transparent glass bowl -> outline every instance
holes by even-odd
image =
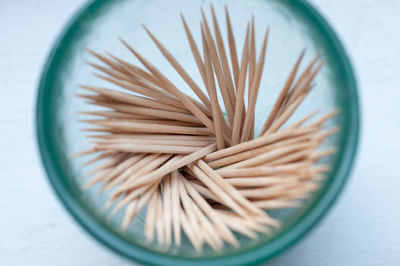
[[[342,189],[351,168],[357,146],[359,126],[359,107],[355,78],[347,55],[331,28],[312,6],[304,1],[275,1],[257,0],[213,1],[223,33],[225,29],[223,5],[227,2],[239,51],[242,46],[247,21],[255,14],[257,46],[259,51],[263,34],[267,25],[271,26],[266,62],[256,109],[256,132],[261,126],[273,104],[292,66],[303,48],[308,48],[304,62],[310,61],[317,51],[322,51],[326,64],[316,80],[317,85],[293,117],[292,121],[320,108],[323,114],[337,107],[342,111],[330,124],[340,125],[340,132],[324,144],[338,146],[338,152],[324,160],[332,165],[332,171],[327,174],[322,186],[300,209],[274,212],[283,222],[283,227],[269,236],[261,235],[258,241],[240,237],[241,246],[238,250],[228,246],[219,254],[207,249],[200,255],[193,250],[189,242],[185,241],[182,247],[166,251],[146,243],[143,234],[142,212],[134,221],[127,234],[121,234],[118,228],[119,216],[109,220],[101,211],[105,198],[97,195],[96,190],[81,192],[80,187],[83,181],[81,164],[85,158],[71,159],[70,154],[90,146],[80,129],[86,126],[78,122],[81,117],[75,112],[92,109],[74,94],[80,92],[78,84],[95,85],[113,87],[92,76],[93,69],[84,62],[96,60],[83,50],[87,47],[102,53],[106,51],[137,63],[116,37],[122,37],[163,71],[170,79],[187,93],[191,92],[162,56],[141,27],[142,22],[150,29],[176,57],[199,84],[200,78],[190,51],[179,16],[180,11],[184,14],[195,37],[199,42],[200,5],[209,13],[209,6],[201,1],[170,0],[104,1],[99,0],[88,3],[72,18],[55,43],[44,68],[38,90],[36,115],[37,135],[41,156],[51,184],[66,208],[91,235],[112,249],[134,260],[147,263],[175,265],[186,264],[225,264],[230,265],[262,262],[274,256],[294,243],[314,226],[327,211]]]

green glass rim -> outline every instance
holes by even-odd
[[[113,232],[88,212],[61,181],[63,177],[62,171],[54,161],[55,155],[54,148],[56,144],[51,141],[52,128],[48,118],[50,117],[48,106],[50,97],[48,97],[54,78],[54,67],[59,63],[64,47],[71,43],[73,33],[84,19],[95,14],[107,0],[92,0],[81,7],[78,11],[69,21],[56,40],[44,66],[38,88],[36,106],[36,135],[41,158],[49,181],[59,198],[68,211],[89,234],[111,249],[128,258],[143,263],[171,265],[205,265],[210,264],[231,265],[258,264],[275,256],[293,245],[314,227],[328,211],[342,190],[349,176],[355,156],[358,144],[360,120],[357,85],[350,61],[338,38],[330,26],[313,6],[305,0],[295,1],[294,5],[323,32],[341,64],[344,77],[347,81],[347,94],[350,100],[349,107],[346,113],[346,118],[348,126],[344,140],[341,144],[341,155],[335,167],[335,175],[317,196],[304,214],[294,223],[268,242],[243,251],[211,258],[184,258],[162,253],[158,253],[144,247],[130,243]]]

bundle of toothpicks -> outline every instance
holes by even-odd
[[[238,234],[253,238],[270,233],[281,225],[279,221],[268,214],[268,210],[300,207],[302,201],[320,186],[323,174],[329,170],[329,166],[318,163],[320,159],[335,152],[335,147],[320,149],[325,139],[337,131],[336,127],[327,128],[322,125],[335,115],[337,111],[322,115],[313,121],[316,111],[293,123],[286,123],[314,86],[314,79],[324,64],[318,53],[302,71],[298,71],[304,56],[304,51],[300,54],[271,110],[265,110],[266,119],[259,133],[254,131],[255,111],[265,60],[269,35],[269,26],[265,32],[260,51],[256,53],[255,19],[247,23],[246,33],[242,50],[238,52],[228,10],[225,6],[227,39],[223,38],[214,9],[211,4],[211,19],[207,19],[201,8],[201,45],[196,43],[183,15],[181,17],[188,43],[202,80],[201,84],[193,80],[191,76],[158,39],[143,25],[145,30],[160,52],[198,97],[194,98],[184,93],[152,63],[122,39],[122,43],[143,66],[136,65],[108,53],[104,55],[88,50],[102,64],[88,63],[100,72],[97,77],[123,89],[118,90],[89,86],[80,86],[90,93],[77,95],[86,99],[89,103],[101,107],[98,111],[80,113],[93,116],[93,120],[82,120],[92,126],[83,130],[89,132],[93,146],[76,154],[94,156],[85,165],[96,164],[85,176],[92,178],[85,184],[85,190],[101,183],[100,193],[106,193],[109,199],[106,206],[111,216],[123,210],[122,228],[126,230],[139,212],[146,209],[144,234],[149,242],[155,242],[166,248],[181,245],[183,232],[196,250],[200,252],[205,245],[219,251],[226,244],[239,247]]]

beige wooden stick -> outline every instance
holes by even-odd
[[[157,187],[158,183],[143,187],[142,187],[136,190],[131,190],[126,193],[123,197],[117,204],[112,211],[111,214],[115,214],[116,213],[123,207],[131,201],[138,197],[148,190],[150,190],[153,188]],[[167,155],[162,155],[156,159],[145,166],[139,170],[133,175],[128,177],[127,182],[128,182],[135,179],[152,171],[158,167],[166,161],[171,156]],[[109,200],[109,204],[113,204],[117,199],[120,196],[115,194],[117,193],[112,193]]]
[[[234,217],[237,219],[232,219],[232,216],[228,215],[226,215],[226,212],[222,212],[218,210],[217,211],[222,220],[227,221],[229,221],[228,225],[232,230],[237,232],[248,237],[253,239],[257,239],[258,237],[256,233],[253,230],[249,229],[245,222],[239,217]]]
[[[287,93],[278,113],[278,116],[284,111],[288,104],[290,98],[292,98],[293,93],[299,90],[300,89],[300,85],[304,84],[304,80],[308,78],[310,76],[312,68],[320,57],[322,55],[319,53],[317,53],[312,60],[301,74],[293,86],[291,90]]]
[[[138,67],[131,65],[125,61],[122,60],[110,54],[109,54],[116,62],[112,62],[111,68],[104,67],[90,62],[85,62],[89,65],[107,74],[112,77],[129,82],[130,84],[137,85],[143,87],[166,94],[166,95],[171,96],[171,95],[164,91],[157,89],[162,84],[157,79],[150,74]],[[126,71],[121,71],[114,66],[124,69]]]
[[[290,131],[284,131],[273,133],[274,134],[265,135],[259,138],[246,142],[221,150],[211,153],[205,156],[205,161],[211,161],[215,160],[235,154],[243,152],[250,149],[254,149],[258,147],[272,143],[286,138],[293,137],[309,133],[315,131],[315,127],[309,126],[307,127],[294,129]]]
[[[157,125],[146,123],[113,120],[109,121],[103,120],[105,121],[97,121],[96,124],[100,126],[104,127],[108,129],[112,129],[123,130],[124,132],[137,133],[168,133],[179,134],[200,135],[212,135],[208,128],[202,127],[187,127],[167,125]]]
[[[88,177],[100,170],[103,170],[107,168],[115,166],[117,164],[127,156],[126,154],[119,153],[115,153],[114,156],[112,156],[109,158],[105,160],[99,165],[94,168],[90,171],[85,174],[84,177]]]
[[[322,144],[323,141],[330,136],[337,133],[339,131],[339,127],[338,126],[334,126],[330,128],[320,132],[313,137],[316,140],[320,143]]]
[[[101,119],[81,119],[77,121],[87,123],[89,124],[98,125],[98,122],[105,121],[111,121],[128,122],[132,122],[149,124],[168,125],[176,126],[193,127],[203,127],[203,125],[190,122],[171,120],[165,118],[151,117],[144,117],[146,116],[140,117],[139,115],[139,118],[116,118],[104,117]],[[103,103],[99,103],[100,106]],[[102,135],[98,135],[96,136],[100,136]]]
[[[155,225],[156,229],[157,237],[158,244],[162,246],[164,245],[164,240],[163,223],[162,225],[163,219],[163,215],[165,214],[163,206],[163,203],[161,195],[161,188],[159,187],[156,192],[157,196],[156,215],[155,219],[156,219]]]
[[[126,69],[128,73],[123,72],[119,71],[112,67],[110,68],[104,67],[90,62],[86,62],[87,64],[100,71],[103,72],[111,77],[128,82],[128,83],[150,89],[151,90],[159,91],[158,87],[162,84],[157,80],[150,74],[150,77],[141,75],[137,72],[144,70],[139,69],[134,71],[126,66],[125,64],[121,64],[122,67]],[[114,57],[115,60],[123,60]],[[172,95],[167,94],[170,96]]]
[[[206,36],[207,43],[208,49],[210,53],[212,61],[218,82],[220,91],[223,99],[226,112],[231,126],[233,125],[234,111],[233,106],[226,82],[224,78],[223,73],[215,44],[207,21],[204,13],[203,9],[201,9],[203,21],[202,27]]]
[[[329,155],[333,154],[337,152],[337,148],[335,147],[331,147],[320,151],[315,151],[317,152],[311,153],[308,158],[314,162],[316,162],[322,158]]]
[[[144,117],[141,119],[121,118],[107,118],[99,121],[105,121],[103,120],[110,121],[114,120],[121,121],[127,121],[131,122],[144,123],[158,125],[170,125],[174,126],[193,127],[202,127],[202,125],[189,122],[180,121],[174,120],[169,120],[161,118],[162,119],[155,117],[150,117],[150,119],[145,119],[148,117]],[[89,119],[87,120],[78,120],[81,122],[96,124],[99,119]]]
[[[236,48],[235,40],[229,15],[227,5],[225,5],[226,22],[229,46],[232,68],[233,73],[235,82],[235,86],[236,90],[238,88],[239,76],[239,63]]]
[[[169,111],[181,113],[184,111],[180,108],[165,104],[164,103],[147,98],[130,94],[102,88],[90,86],[80,85],[80,87],[100,94],[105,96],[111,99],[127,103],[129,104],[138,105],[151,108]]]
[[[180,220],[182,227],[183,230],[193,245],[196,251],[199,252],[202,250],[202,245],[199,240],[195,236],[193,231],[189,224],[187,216],[183,210],[180,213]]]
[[[226,219],[238,222],[243,226],[241,227],[247,228],[251,230],[267,234],[271,232],[269,228],[262,224],[258,223],[258,218],[254,218],[254,220],[244,220],[239,217],[238,216],[238,215],[228,211],[224,210],[217,210],[219,214],[223,215]]]
[[[149,155],[144,155],[137,163],[132,165],[120,175],[113,180],[104,186],[104,191],[106,191],[112,188],[118,184],[124,181],[131,176],[148,164],[153,161],[158,157],[161,155],[159,154],[147,154]]]
[[[247,71],[249,51],[248,53],[249,36],[250,26],[248,23],[246,33],[245,42],[242,53],[241,62],[238,81],[237,90],[237,97],[234,114],[234,122],[232,128],[233,128],[232,133],[232,145],[238,144],[240,139],[240,134],[242,130],[242,124],[243,112],[241,111],[244,107],[244,101],[245,87]]]
[[[275,175],[277,176],[255,177],[240,177],[228,178],[224,178],[227,182],[236,188],[251,187],[261,187],[274,185],[283,184],[294,183],[298,181],[300,177],[303,177],[300,175]]]
[[[324,123],[338,114],[339,114],[340,110],[336,109],[323,116],[319,119],[313,123],[313,125],[320,126],[322,126]]]
[[[318,185],[311,183],[306,183],[299,186],[299,185],[284,184],[271,187],[240,190],[240,193],[242,196],[254,199],[260,199],[273,198],[278,197],[282,195],[289,195],[293,194],[297,196],[298,194],[303,195],[310,192],[315,191],[318,187]]]
[[[204,57],[206,76],[207,83],[206,87],[208,88],[209,94],[211,99],[213,116],[214,125],[216,133],[217,146],[219,150],[225,148],[225,145],[223,137],[222,127],[222,123],[225,123],[218,99],[215,85],[214,74],[213,69],[211,63],[209,51],[206,42],[206,38],[204,34],[203,28],[201,29],[203,45],[204,53]]]
[[[292,138],[288,138],[283,140],[278,141],[274,143],[263,146],[246,151],[219,159],[208,163],[210,167],[214,168],[218,167],[222,167],[231,164],[245,160],[270,151],[282,147],[286,147],[293,144],[302,142],[312,139],[309,133],[304,135],[296,136]]]
[[[86,48],[86,51],[93,55],[94,56],[99,59],[104,63],[114,68],[118,71],[123,72],[121,73],[127,74],[128,72],[122,67],[117,64],[116,64],[111,60],[104,56],[103,56],[96,52],[90,49]]]
[[[125,159],[120,161],[115,165],[113,167],[109,174],[104,178],[104,182],[108,182],[109,181],[115,177],[118,176],[128,169],[131,166],[135,164],[139,161],[144,157],[144,154],[135,154],[130,157],[125,158]]]
[[[186,167],[192,171],[195,176],[202,182],[212,191],[216,194],[219,199],[227,206],[236,212],[242,217],[251,219],[251,216],[246,209],[239,205],[231,195],[227,193],[220,187],[201,169],[196,165],[195,164],[191,164]]]
[[[198,118],[202,121],[203,124],[213,132],[215,132],[215,130],[212,122],[202,111],[187,95],[183,93],[173,84],[154,66],[131,47],[124,41],[120,39],[127,48],[138,58],[141,63],[161,81],[166,86],[162,87],[179,99],[184,106],[189,110]]]
[[[278,222],[270,217],[265,213],[255,206],[249,201],[241,196],[235,188],[228,183],[217,173],[211,168],[202,160],[199,160],[194,163],[205,173],[219,186],[227,193],[231,195],[235,200],[237,202],[248,210],[254,214],[256,214],[261,217],[271,225],[275,226],[279,226]]]
[[[309,120],[314,116],[320,112],[320,110],[317,110],[313,112],[294,123],[290,125],[283,129],[284,130],[292,130],[293,128],[297,128],[302,126],[303,124]]]
[[[305,159],[306,157],[316,149],[316,147],[310,147],[312,148],[296,151],[288,155],[280,157],[279,159],[279,157],[268,162],[264,165],[271,166],[282,165],[295,162],[299,160]]]
[[[208,219],[201,211],[197,205],[191,200],[190,201],[190,202],[195,213],[198,219],[200,226],[200,230],[203,231],[204,239],[207,244],[215,250],[217,251],[221,250],[221,249],[224,244],[222,239],[211,222]]]
[[[183,178],[183,182],[189,194],[202,210],[210,219],[218,230],[218,232],[224,240],[225,240],[229,243],[234,246],[238,246],[239,244],[237,240],[227,226],[227,224],[222,221],[218,215],[193,186],[192,183]]]
[[[136,207],[132,213],[130,215],[128,225],[137,215],[144,207],[149,201],[151,196],[154,194],[157,188],[157,186],[152,186],[154,187],[151,187],[143,193],[139,199],[138,199]],[[130,202],[131,204],[134,200],[135,201],[137,200],[135,199]]]
[[[301,203],[297,201],[292,200],[274,199],[273,200],[269,199],[267,200],[263,200],[253,201],[255,205],[263,209],[269,209],[267,210],[273,209],[292,208],[299,208],[301,205]]]
[[[191,186],[203,197],[201,198],[212,200],[213,202],[217,202],[223,204],[223,202],[219,197],[215,195],[216,194],[207,187],[203,186],[203,184],[199,184],[196,182],[194,182],[198,179],[195,177],[196,179],[190,181]],[[207,205],[208,204],[210,203],[206,201]],[[211,204],[210,207],[211,209]]]
[[[185,70],[182,66],[175,58],[161,43],[144,25],[142,25],[145,30],[164,56],[187,84],[205,105],[206,106],[210,109],[211,109],[211,105],[209,100],[208,98],[203,92],[200,88]]]
[[[167,174],[203,157],[207,154],[215,150],[216,148],[216,144],[212,144],[202,149],[184,157],[179,156],[175,156],[176,160],[171,160],[156,170],[135,180],[126,183],[118,189],[115,193],[117,195],[127,190],[133,189],[141,186],[155,182],[159,182],[161,178]]]
[[[87,190],[89,189],[98,183],[102,181],[105,176],[111,172],[113,168],[111,167],[109,168],[103,169],[97,172],[97,174],[88,182],[82,187],[83,190]]]
[[[253,85],[249,91],[250,96],[248,106],[244,123],[243,130],[241,137],[241,142],[248,140],[254,136],[250,136],[252,126],[254,122],[254,115],[257,98],[264,65],[266,50],[267,45],[268,41],[269,31],[269,26],[266,31],[261,51],[259,56],[254,74],[254,80],[251,85]]]
[[[281,158],[289,155],[297,151],[316,147],[319,144],[314,141],[304,141],[299,143],[295,143],[291,145],[286,145],[282,147],[273,150],[250,158],[230,165],[220,169],[227,169],[242,168],[253,167],[261,165],[271,161],[277,158]]]
[[[140,94],[144,95],[148,97],[153,98],[160,102],[174,106],[180,108],[184,107],[181,102],[174,97],[171,97],[171,95],[161,91],[150,89],[150,87],[144,87],[136,85],[126,81],[108,77],[101,75],[95,74],[96,77],[103,79],[120,87]]]
[[[159,125],[170,125],[174,126],[193,127],[202,127],[202,125],[189,122],[180,121],[174,120],[163,119],[163,118],[152,117],[132,118],[110,118],[106,117],[102,119],[87,119],[77,120],[80,122],[97,125],[99,120],[100,121],[118,121],[123,122],[121,121],[133,122],[150,124]],[[103,135],[96,135],[99,136],[105,136]],[[96,138],[100,138],[102,137],[98,137]]]
[[[305,170],[309,166],[309,162],[304,162],[300,163],[294,163],[285,165],[275,166],[265,166],[246,168],[232,169],[234,168],[224,169],[219,169],[215,170],[220,176],[225,177],[230,177],[257,176],[261,176],[281,174],[292,174],[301,172]]]
[[[210,92],[207,79],[205,67],[201,58],[199,51],[191,33],[184,18],[182,14],[181,13],[181,17],[185,30],[191,49],[203,81],[209,95],[211,95]],[[230,129],[221,112],[221,117],[222,117],[221,121],[223,121],[222,125],[224,133],[228,136],[226,137],[231,137],[231,133]],[[203,47],[206,48],[206,45],[203,44]],[[212,75],[213,79],[215,78]],[[225,140],[226,142],[226,138],[224,138]],[[214,83],[212,84],[215,84],[215,80]]]
[[[91,147],[86,149],[85,149],[75,153],[73,153],[69,156],[72,158],[76,158],[82,156],[88,155],[94,153],[98,152],[93,148],[95,147]]]
[[[222,67],[223,72],[229,95],[232,106],[233,108],[236,104],[236,96],[235,91],[234,82],[231,75],[231,70],[230,70],[224,45],[221,32],[218,23],[214,9],[213,5],[211,2],[210,5],[214,29],[214,34],[216,41],[220,60]]]
[[[226,137],[231,138],[232,133],[229,123],[225,118],[222,112],[221,106],[218,99],[218,95],[214,75],[213,66],[211,60],[211,56],[210,52],[208,48],[206,37],[204,32],[204,28],[201,23],[201,33],[203,50],[204,58],[204,67],[206,74],[207,83],[206,87],[209,95],[215,97],[214,101],[217,102],[211,106],[215,108],[219,115],[218,119],[224,135],[224,139],[226,142]],[[231,145],[230,141],[226,144]],[[218,123],[214,119],[214,123]],[[215,96],[213,94],[215,90]]]
[[[204,236],[203,232],[201,232],[198,218],[192,206],[190,197],[188,195],[182,180],[183,178],[182,176],[178,174],[179,178],[178,179],[178,184],[179,192],[183,208],[188,217],[188,221],[194,236],[197,240],[202,245],[204,241]]]
[[[299,67],[305,53],[305,50],[303,50],[300,55],[296,62],[287,79],[277,99],[274,104],[272,109],[260,132],[259,136],[263,135],[264,134],[266,130],[268,130],[272,123],[276,118],[277,113],[281,107],[282,103],[290,89],[295,78]]]
[[[203,147],[189,147],[181,146],[165,145],[161,145],[155,144],[157,145],[145,144],[125,144],[121,143],[117,144],[112,143],[108,144],[94,146],[101,150],[110,150],[124,152],[146,153],[179,154],[188,154],[192,153],[201,149]]]
[[[128,228],[130,224],[134,217],[135,210],[137,207],[138,201],[140,200],[136,199],[135,201],[130,202],[130,203],[127,207],[125,211],[125,214],[121,224],[122,231],[126,231]]]
[[[153,193],[149,201],[149,203],[147,209],[145,223],[145,232],[146,238],[148,242],[152,242],[154,240],[154,236],[156,219],[156,215],[157,197],[157,193]]]
[[[299,86],[298,90],[294,91],[293,92],[291,96],[291,97],[288,98],[288,104],[295,101],[302,93],[308,92],[315,84],[311,84],[313,80],[318,73],[324,65],[325,62],[323,61],[316,66],[315,70],[310,73],[303,81],[303,82],[299,84]]]
[[[152,108],[137,106],[129,104],[126,109],[131,113],[138,115],[150,116],[155,117],[166,119],[181,121],[193,123],[198,125],[202,124],[200,120],[196,117],[190,114],[187,114],[173,111],[161,110]],[[117,104],[115,103],[112,104],[108,106],[114,106]],[[122,107],[119,103],[120,107],[120,111]]]
[[[215,137],[213,136],[186,135],[159,134],[114,134],[110,135],[96,135],[91,137],[95,137],[103,139],[119,139],[133,141],[149,141],[153,140],[158,141],[174,141],[191,142],[196,143],[197,141],[201,142],[205,142],[208,141],[212,143],[215,142]]]
[[[172,198],[171,191],[171,182],[170,175],[167,175],[163,180],[163,204],[165,213],[164,214],[164,219],[163,223],[165,235],[165,244],[170,247],[172,240],[172,213],[171,196]]]
[[[129,69],[131,76],[117,75],[114,73],[110,73],[110,71],[104,71],[113,77],[127,82],[135,86],[139,86],[139,88],[144,88],[150,91],[150,93],[156,94],[156,96],[160,96],[165,95],[163,96],[168,99],[165,100],[179,102],[174,95],[164,89],[159,88],[164,88],[165,84],[150,74],[151,78],[142,75],[140,71],[145,72],[145,71],[140,69],[136,70]],[[194,102],[194,104],[198,106],[205,114],[209,116],[211,114],[208,110],[204,105],[193,98],[189,96],[187,97]],[[175,106],[191,113],[183,104],[179,106]],[[105,79],[103,76],[95,75],[101,78]],[[120,59],[114,58],[118,61]]]
[[[284,110],[277,120],[275,120],[271,126],[264,134],[270,134],[270,133],[278,131],[283,125],[291,116],[302,102],[307,95],[308,94],[303,94],[298,98],[290,105]]]
[[[248,103],[250,103],[251,96],[253,87],[254,77],[256,65],[256,53],[255,34],[255,29],[254,16],[253,14],[251,21],[251,34],[249,48],[249,69],[248,88],[249,92],[248,93]]]
[[[190,30],[182,13],[180,13],[180,15],[184,28],[193,56],[204,84],[207,88],[207,81],[205,69],[199,50]]]
[[[174,238],[174,242],[176,246],[180,246],[181,242],[181,226],[180,219],[181,213],[180,215],[181,210],[179,193],[178,180],[178,171],[176,170],[170,174],[171,184],[171,201],[172,217],[172,221]]]
[[[289,104],[295,100],[297,95],[301,94],[311,83],[316,75],[320,70],[323,66],[325,62],[321,61],[313,71],[312,69],[316,63],[320,56],[320,54],[317,54],[316,56],[309,65],[299,78],[293,88],[288,94],[285,100],[285,101],[284,105],[280,108],[282,109]]]
[[[78,97],[86,99],[93,101],[110,101],[110,99],[102,95],[92,95],[84,94],[80,94],[76,93],[78,94],[74,94]]]
[[[158,86],[159,85],[159,81],[150,73],[137,66],[133,65],[126,61],[107,52],[105,53],[119,63],[121,67],[122,67],[127,71],[130,76],[134,78],[135,82],[136,82],[140,85],[146,85],[153,84]]]
[[[115,118],[130,119],[140,119],[144,118],[149,119],[158,119],[153,117],[147,116],[137,115],[128,113],[124,113],[116,111],[81,111],[77,114],[95,116],[108,118],[111,119]]]
[[[115,154],[114,152],[106,151],[108,152],[104,152],[89,160],[82,164],[84,165],[81,166],[87,166],[96,162],[102,160]]]
[[[165,139],[167,140],[153,139],[138,139],[126,137],[124,138],[117,138],[104,140],[96,142],[96,143],[100,145],[109,144],[113,143],[114,144],[121,144],[123,143],[131,145],[135,144],[146,145],[161,145],[174,146],[197,147],[202,147],[215,143],[215,140],[171,140]]]
[[[272,186],[257,188],[243,189],[239,190],[239,192],[243,197],[255,199],[265,198],[269,198],[277,196],[282,194],[286,191],[291,189],[295,187],[299,187],[299,184],[294,184],[288,183],[286,184],[280,184]],[[302,187],[304,186],[303,184]]]
[[[190,123],[197,126],[202,125],[198,122],[194,121],[198,119],[196,117],[190,114],[182,113],[178,113],[165,111],[149,108],[134,106],[128,104],[117,102],[96,101],[94,104],[100,106],[112,109],[119,113],[131,115],[134,117],[128,117],[127,119],[133,120],[135,116],[139,116],[140,120],[157,120],[162,121],[169,120],[169,118],[173,118],[177,121],[183,122]],[[181,121],[184,120],[193,120],[192,122],[188,121]],[[170,113],[170,116],[166,115]],[[117,118],[116,116],[112,118]]]

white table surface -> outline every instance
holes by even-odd
[[[347,49],[353,62],[358,79],[362,108],[362,123],[360,147],[351,179],[339,200],[320,225],[298,244],[267,265],[333,265],[400,265],[400,107],[400,0],[374,0],[352,1],[314,0],[313,2],[325,16],[336,30]],[[131,265],[130,262],[105,248],[84,232],[65,210],[49,186],[38,155],[34,130],[34,110],[36,90],[41,68],[55,38],[71,15],[83,4],[84,0],[35,0],[31,1],[15,0],[2,0],[0,4],[0,206],[0,265]]]

